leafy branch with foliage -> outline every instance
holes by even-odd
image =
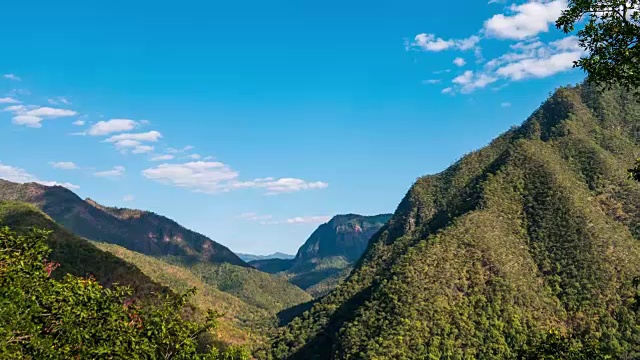
[[[210,348],[203,352],[198,349],[198,337],[215,328],[220,314],[210,311],[205,321],[201,323],[185,320],[181,317],[181,311],[194,291],[190,290],[177,297],[170,296],[160,297],[152,304],[139,304],[131,298],[131,289],[118,286],[105,288],[92,278],[83,278],[67,275],[60,281],[51,276],[58,264],[46,260],[50,250],[46,243],[49,232],[35,229],[25,235],[19,235],[5,227],[0,229],[0,358],[23,359],[66,359],[73,358],[108,359],[118,358],[139,359],[249,359],[249,354],[244,348],[230,347],[221,352],[215,348]]]
[[[577,24],[586,18],[587,22],[583,28],[577,32],[581,47],[587,51],[588,55],[579,60],[574,64],[587,72],[590,80],[610,88],[617,84],[629,89],[636,89],[640,84],[640,1],[636,0],[571,0],[568,7],[556,22],[556,26],[566,33],[573,32]]]

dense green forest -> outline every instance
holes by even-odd
[[[33,205],[14,201],[0,201],[0,224],[9,226],[23,236],[35,228],[50,231],[46,241],[52,252],[46,258],[58,264],[58,269],[51,275],[60,281],[68,274],[85,278],[90,276],[103,286],[110,288],[115,284],[130,287],[136,298],[144,302],[154,302],[157,296],[181,294],[193,289],[198,290],[188,300],[182,312],[189,320],[204,321],[209,310],[223,314],[216,321],[216,333],[208,335],[207,341],[218,345],[241,344],[249,348],[262,344],[278,322],[276,315],[281,310],[311,300],[311,296],[282,279],[245,266],[239,266],[227,263],[217,264],[191,257],[166,256],[162,259],[129,250],[117,245],[98,242],[90,242],[75,235],[59,225]]]
[[[0,229],[0,359],[111,359],[116,358],[139,359],[159,358],[168,359],[249,359],[248,350],[230,345],[222,350],[200,339],[214,329],[219,315],[211,310],[201,322],[187,320],[182,312],[193,289],[181,295],[151,293],[143,301],[135,297],[129,288],[117,286],[106,288],[92,277],[82,278],[70,274],[54,276],[60,264],[49,259],[50,251],[48,237],[50,232],[35,229],[20,235],[6,227]]]
[[[616,88],[602,93],[592,85],[560,88],[520,126],[509,130],[482,149],[467,155],[441,173],[420,178],[406,195],[388,224],[371,241],[369,247],[347,280],[282,330],[264,356],[279,359],[346,359],[369,358],[417,359],[618,358],[640,358],[640,329],[635,278],[640,272],[640,185],[626,174],[640,150],[640,103],[630,93]]]

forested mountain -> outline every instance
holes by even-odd
[[[323,295],[331,289],[349,273],[354,262],[358,260],[367,247],[369,240],[390,218],[392,214],[383,214],[372,216],[364,216],[355,214],[335,215],[330,221],[319,226],[299,249],[295,258],[291,260],[281,259],[271,259],[250,261],[250,265],[265,272],[278,273],[288,278],[290,282],[306,290],[315,296]]]
[[[18,184],[0,179],[0,200],[10,200],[30,203],[38,207],[59,224],[79,236],[92,240],[120,245],[128,249],[153,256],[163,256],[170,255],[208,261],[214,263],[228,263],[241,266],[247,266],[245,262],[227,248],[202,235],[185,228],[170,219],[152,212],[132,209],[105,207],[90,199],[83,200],[70,190],[60,186],[47,186],[35,183]]]
[[[266,335],[274,326],[277,321],[275,315],[278,311],[310,300],[310,296],[300,289],[281,279],[260,272],[254,269],[227,264],[211,264],[203,261],[193,265],[197,269],[191,269],[181,264],[176,264],[132,251],[117,245],[95,242],[95,246],[128,262],[135,265],[145,274],[155,281],[168,287],[179,294],[194,287],[198,292],[190,299],[196,318],[202,319],[210,308],[225,314],[220,321],[218,339],[226,343],[241,344],[249,346],[266,341]]]
[[[276,314],[283,309],[311,300],[311,295],[283,279],[251,268],[227,248],[181,226],[169,219],[146,211],[105,207],[89,199],[84,201],[62,186],[50,187],[34,183],[20,184],[0,180],[0,199],[20,199],[32,202],[0,201],[0,225],[7,225],[14,229],[26,230],[34,227],[54,230],[50,238],[52,252],[51,259],[62,265],[54,274],[92,275],[106,287],[116,283],[130,286],[143,297],[151,292],[182,293],[193,286],[200,291],[190,302],[196,318],[203,319],[209,309],[223,312],[225,316],[220,322],[220,341],[251,345],[264,340],[267,329],[276,324]],[[94,241],[93,244],[79,236]]]
[[[135,266],[107,252],[101,250],[87,241],[76,236],[60,226],[40,210],[30,204],[8,201],[0,201],[0,226],[8,226],[19,233],[23,234],[35,227],[51,231],[48,241],[48,245],[52,250],[49,260],[59,263],[60,267],[53,272],[54,277],[62,278],[66,273],[82,277],[92,276],[103,285],[108,287],[115,283],[132,287],[136,296],[143,298],[152,293],[171,293],[169,289],[152,280]]]
[[[515,359],[538,347],[550,330],[565,337],[575,349],[594,348],[616,358],[640,358],[640,320],[633,277],[640,275],[640,184],[629,179],[627,173],[640,149],[640,102],[629,93],[615,89],[601,94],[587,85],[559,89],[523,124],[506,132],[482,149],[469,154],[439,174],[421,177],[410,189],[387,224],[376,236],[348,279],[314,305],[312,309],[290,323],[274,341],[270,351],[274,359],[366,359],[379,358],[408,359]]]

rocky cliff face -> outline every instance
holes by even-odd
[[[320,225],[311,235],[298,251],[294,263],[294,267],[304,267],[306,263],[313,260],[338,256],[344,257],[347,262],[353,262],[358,260],[367,247],[370,238],[379,230],[383,227],[390,218],[392,214],[384,214],[372,216],[365,216],[354,214],[334,216],[328,223]]]

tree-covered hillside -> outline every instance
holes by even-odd
[[[101,250],[87,241],[78,237],[61,227],[45,214],[30,204],[8,201],[0,201],[0,226],[9,226],[20,234],[25,234],[35,227],[37,228],[51,231],[48,237],[48,246],[52,249],[48,259],[61,265],[53,275],[63,277],[66,273],[81,277],[92,276],[104,286],[110,286],[114,283],[118,283],[123,286],[130,286],[138,297],[144,297],[152,293],[170,293],[169,289],[155,282],[133,265],[107,252]]]
[[[242,266],[249,266],[227,248],[202,235],[187,229],[172,220],[160,215],[147,211],[102,206],[91,199],[83,200],[70,190],[60,186],[47,186],[35,183],[18,184],[0,179],[0,200],[22,201],[35,205],[59,224],[79,236],[92,240],[120,245],[131,250],[154,256],[176,255],[218,263],[224,262]]]
[[[273,342],[269,355],[275,359],[365,359],[380,358],[407,359],[513,359],[526,357],[551,342],[549,334],[559,334],[574,351],[585,354],[606,354],[612,358],[640,358],[640,318],[633,279],[640,274],[640,185],[626,175],[640,151],[640,103],[627,92],[615,89],[602,94],[587,85],[558,89],[522,126],[509,130],[484,148],[467,155],[441,173],[420,178],[407,193],[388,224],[374,238],[349,278],[302,316],[293,320]]]

